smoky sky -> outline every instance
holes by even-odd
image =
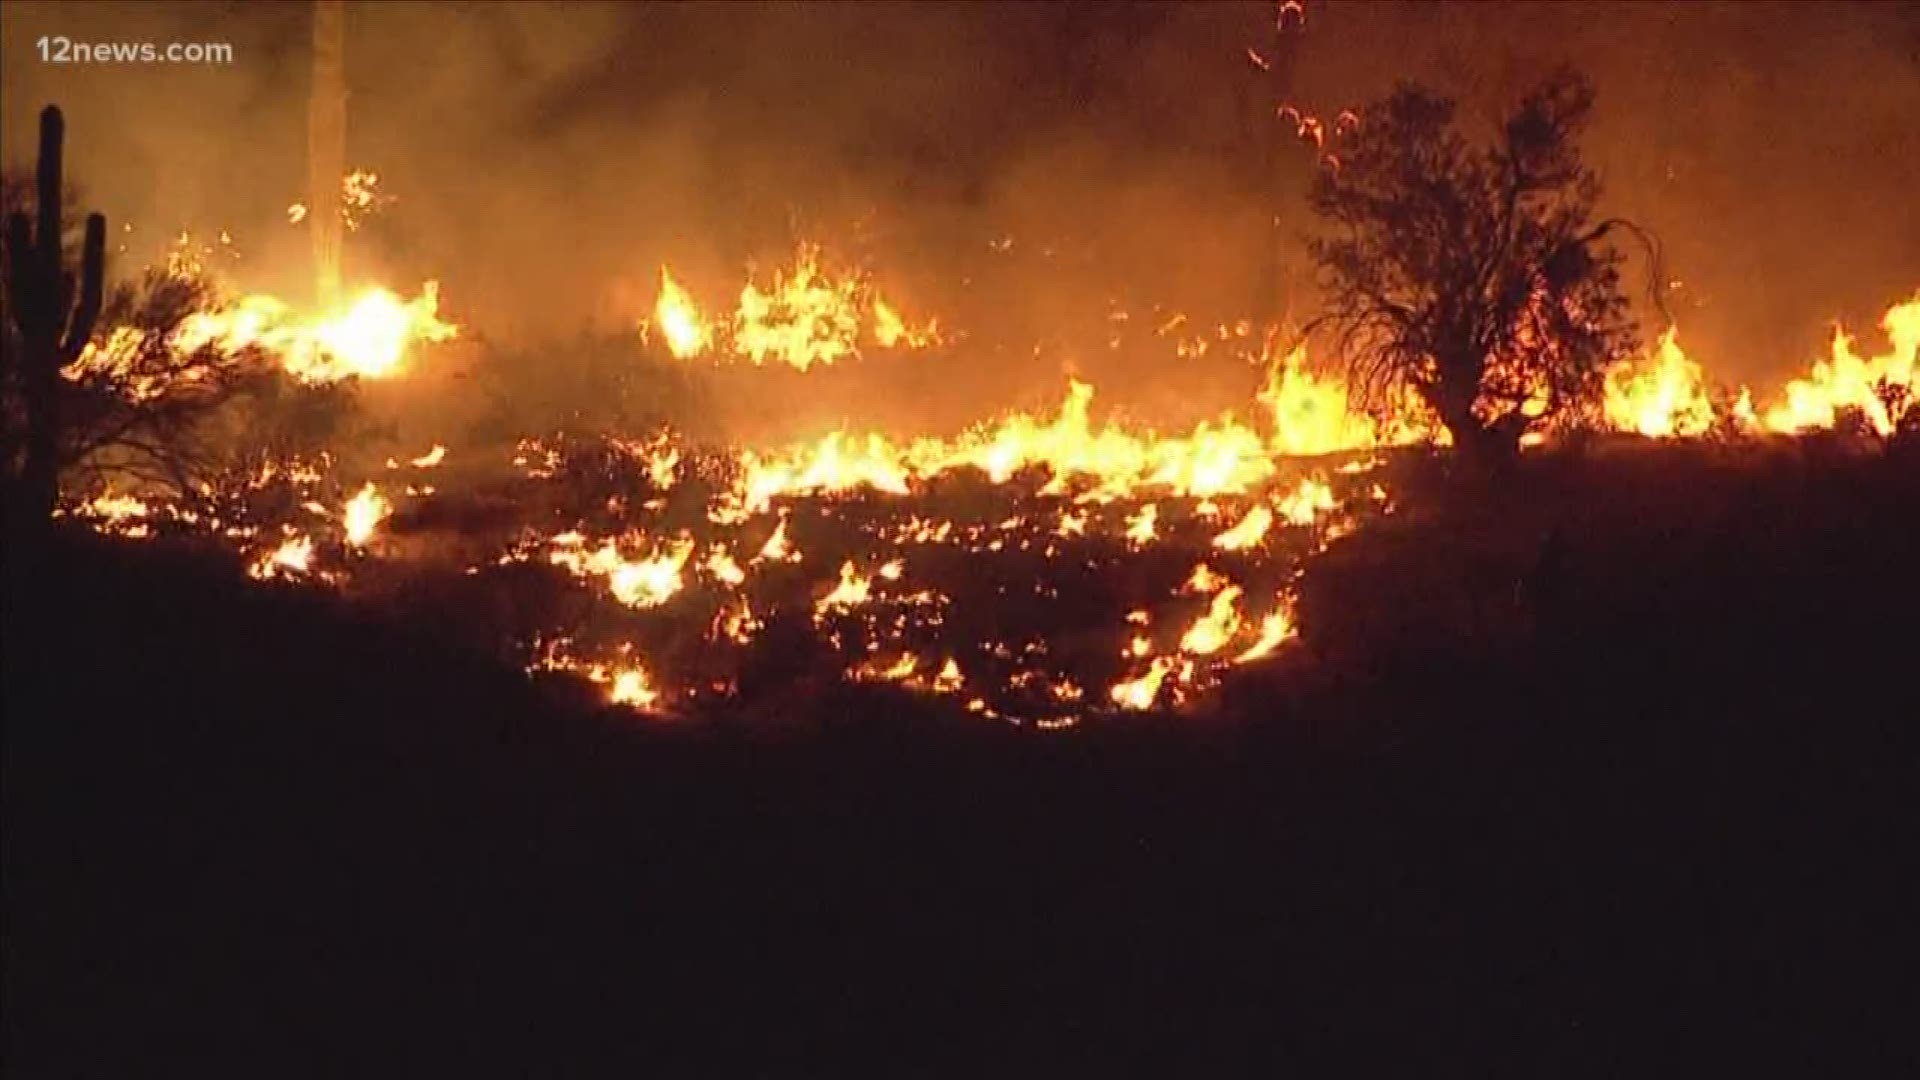
[[[1265,40],[1272,4],[925,3],[719,4],[350,3],[347,18],[348,162],[377,171],[397,202],[350,243],[349,274],[437,277],[467,318],[496,334],[547,333],[642,315],[658,265],[669,262],[702,295],[729,297],[749,260],[772,261],[803,237],[870,265],[909,306],[1034,337],[1104,313],[1114,301],[1227,314],[1250,306],[1264,205],[1249,166],[1253,127],[1266,122],[1244,50]],[[1468,123],[1481,123],[1551,67],[1568,61],[1593,76],[1600,96],[1587,150],[1606,181],[1605,211],[1636,219],[1662,237],[1675,314],[1691,352],[1728,379],[1775,380],[1817,354],[1836,316],[1880,343],[1871,318],[1920,284],[1920,7],[1887,3],[1311,3],[1293,93],[1309,109],[1332,114],[1414,78],[1458,98]],[[182,228],[232,232],[248,287],[296,289],[307,238],[284,215],[303,196],[310,7],[304,3],[5,3],[3,149],[10,164],[30,159],[35,111],[50,101],[67,109],[71,169],[94,205],[135,228],[128,250]],[[41,61],[37,40],[51,34],[82,41],[231,42],[236,62],[220,67],[59,65]],[[1310,226],[1302,202],[1277,207],[1289,234]],[[1294,278],[1295,309],[1312,310],[1311,284]],[[1306,177],[1312,158],[1303,148],[1280,165]]]

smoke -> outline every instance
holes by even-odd
[[[773,263],[802,238],[825,242],[828,256],[869,264],[899,301],[975,332],[967,370],[949,376],[991,395],[1053,393],[1063,370],[1110,375],[1153,410],[1214,396],[1217,373],[1177,365],[1167,349],[1106,348],[1111,309],[1144,324],[1156,303],[1206,321],[1246,312],[1253,304],[1263,219],[1277,209],[1289,234],[1308,227],[1303,205],[1264,206],[1248,168],[1256,96],[1243,50],[1270,26],[1271,4],[379,4],[348,5],[349,162],[378,172],[396,204],[349,241],[347,277],[440,278],[456,315],[493,340],[542,340],[588,327],[629,328],[644,315],[663,261],[700,297],[732,298],[747,262]],[[1469,115],[1490,115],[1547,67],[1570,60],[1597,80],[1600,116],[1588,147],[1608,181],[1607,211],[1636,218],[1663,237],[1683,341],[1719,375],[1766,384],[1817,354],[1833,317],[1859,327],[1920,282],[1920,20],[1911,6],[1867,4],[1312,4],[1295,85],[1303,105],[1329,114],[1417,77],[1461,98]],[[10,3],[5,24],[4,152],[9,163],[30,158],[35,110],[53,100],[68,110],[71,169],[96,205],[152,241],[183,227],[235,234],[247,287],[299,293],[307,238],[284,214],[302,192],[309,11],[305,5]],[[37,40],[52,34],[80,41],[231,42],[236,62],[220,67],[63,65],[41,62]],[[1313,165],[1289,146],[1284,166],[1303,182]],[[1309,283],[1294,276],[1294,310],[1312,310]]]
[[[1908,5],[1761,2],[1673,4],[1594,3],[1334,4],[1314,12],[1301,80],[1327,108],[1400,76],[1430,82],[1485,118],[1557,63],[1570,62],[1592,75],[1599,91],[1595,123],[1584,144],[1606,185],[1605,211],[1631,217],[1661,237],[1668,275],[1681,283],[1668,301],[1688,350],[1722,378],[1768,385],[1821,354],[1836,318],[1876,348],[1883,344],[1874,322],[1920,282],[1920,136],[1920,10]]]

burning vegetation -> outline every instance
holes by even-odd
[[[1204,697],[1231,669],[1280,656],[1301,633],[1295,603],[1301,576],[1327,546],[1397,510],[1391,458],[1437,444],[1479,461],[1595,429],[1654,439],[1765,438],[1839,427],[1884,440],[1911,426],[1920,293],[1884,314],[1884,348],[1835,330],[1830,354],[1776,391],[1715,386],[1670,325],[1640,354],[1610,239],[1627,226],[1591,219],[1598,186],[1573,144],[1593,97],[1579,80],[1562,76],[1522,102],[1492,147],[1477,150],[1454,132],[1450,102],[1412,88],[1330,125],[1285,113],[1327,158],[1312,204],[1334,230],[1315,250],[1333,285],[1327,313],[1300,332],[1244,317],[1209,330],[1179,312],[1159,319],[1156,340],[1178,363],[1243,364],[1258,373],[1241,407],[1174,431],[1101,411],[1094,382],[1068,377],[1053,408],[1003,413],[954,433],[834,429],[796,445],[712,444],[667,429],[529,432],[490,442],[450,429],[381,457],[340,425],[370,386],[412,381],[472,343],[431,280],[413,297],[372,284],[311,309],[257,293],[221,300],[201,266],[177,264],[108,303],[99,217],[86,225],[77,289],[64,261],[59,113],[47,111],[34,220],[19,206],[7,232],[8,455],[12,485],[37,513],[134,539],[183,534],[237,551],[255,578],[373,594],[412,574],[457,576],[480,593],[565,595],[509,622],[488,645],[530,672],[578,675],[613,703],[654,714],[695,716],[767,700],[817,673],[941,699],[982,718],[1055,728],[1118,712],[1180,708]],[[759,368],[778,393],[803,395],[824,370],[874,359],[933,368],[967,363],[969,329],[892,300],[873,271],[831,263],[827,244],[801,243],[788,266],[749,275],[730,299],[700,295],[662,264],[651,309],[620,348],[636,372],[700,365]],[[345,177],[340,221],[350,230],[387,200],[370,172]]]

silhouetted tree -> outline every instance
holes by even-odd
[[[1475,148],[1456,130],[1454,102],[1410,83],[1369,108],[1309,197],[1313,211],[1334,228],[1312,239],[1310,249],[1320,271],[1328,309],[1310,328],[1331,334],[1362,405],[1381,411],[1403,402],[1409,390],[1432,409],[1471,464],[1496,468],[1516,454],[1521,436],[1569,409],[1592,407],[1606,366],[1637,349],[1636,329],[1620,286],[1623,257],[1611,241],[1620,230],[1651,241],[1631,224],[1617,219],[1594,221],[1599,179],[1580,159],[1576,141],[1595,100],[1589,83],[1564,68],[1522,99],[1490,145]]]

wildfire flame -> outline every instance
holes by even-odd
[[[324,383],[351,377],[382,379],[399,374],[411,347],[417,344],[446,342],[458,336],[459,328],[438,318],[438,284],[429,280],[418,297],[408,300],[380,287],[365,288],[342,312],[312,320],[300,317],[283,300],[260,294],[245,296],[226,308],[189,315],[177,332],[173,347],[185,353],[210,344],[232,351],[258,346],[278,356],[287,371],[305,382]]]
[[[1604,388],[1604,411],[1611,427],[1651,437],[1697,436],[1708,430],[1714,421],[1713,406],[1706,392],[1701,368],[1687,357],[1678,344],[1677,328],[1670,328],[1662,335],[1650,364],[1623,363],[1608,370]]]
[[[631,465],[630,487],[560,526],[528,526],[497,562],[529,561],[563,569],[594,594],[635,610],[611,615],[620,640],[671,620],[676,634],[643,665],[632,646],[593,646],[577,657],[553,642],[535,668],[572,671],[601,687],[609,701],[648,710],[728,685],[685,656],[747,643],[770,622],[811,605],[812,633],[838,656],[844,676],[945,696],[975,715],[1065,726],[1087,710],[1177,707],[1242,665],[1271,657],[1299,635],[1288,584],[1303,558],[1392,506],[1386,486],[1368,474],[1385,456],[1359,453],[1443,436],[1413,399],[1363,415],[1341,379],[1312,371],[1304,348],[1250,357],[1261,330],[1245,320],[1204,330],[1158,308],[1149,323],[1179,357],[1201,357],[1213,343],[1266,364],[1251,406],[1169,433],[1094,414],[1095,385],[1073,377],[1052,409],[1011,412],[947,438],[910,438],[840,430],[785,448],[705,449],[670,437],[607,440]],[[861,273],[828,272],[816,246],[802,245],[791,267],[743,287],[734,310],[709,320],[665,265],[647,333],[680,359],[711,355],[804,372],[857,355],[861,345],[909,351],[943,343],[937,319],[908,319]],[[259,347],[274,353],[292,375],[313,382],[398,375],[415,347],[456,337],[459,328],[440,320],[435,283],[413,300],[373,287],[326,317],[305,318],[274,298],[256,295],[188,320],[173,347]],[[1920,339],[1920,294],[1886,313],[1887,352],[1862,358],[1847,333],[1836,330],[1828,356],[1763,409],[1746,390],[1728,410],[1752,433],[1830,427],[1851,409],[1883,436],[1899,425]],[[340,543],[315,544],[306,514],[332,524],[338,489],[300,488],[291,520],[229,533],[257,576],[339,583],[368,558],[399,556],[373,540],[395,512],[387,495],[368,481],[339,510]],[[1648,354],[1605,374],[1604,415],[1610,427],[1654,438],[1698,437],[1720,422],[1705,376],[1670,328]],[[1115,567],[1115,619],[1090,651],[1072,634],[1044,637],[975,617],[998,596],[1021,593],[1031,605],[1064,604],[1062,579]],[[109,493],[66,505],[74,518],[132,537],[188,513],[136,495]],[[525,440],[516,459],[531,481],[565,477],[568,454]],[[937,510],[944,476],[997,489],[965,512]],[[995,592],[969,595],[956,586],[952,565],[979,566]],[[1329,138],[1319,121],[1288,112],[1307,138]],[[434,469],[448,454],[438,443],[409,464]],[[1295,463],[1291,458],[1347,453],[1344,463]],[[1099,666],[1082,669],[1059,658],[1092,652]],[[377,205],[372,174],[365,175],[363,209]],[[1027,559],[1005,576],[992,556]]]
[[[684,360],[704,355],[727,356],[757,365],[784,365],[803,372],[818,366],[828,366],[858,354],[863,331],[880,348],[917,351],[944,342],[936,319],[913,325],[875,289],[863,273],[835,276],[822,267],[820,246],[802,242],[790,267],[775,270],[768,285],[749,280],[740,291],[732,316],[720,323],[708,322],[690,293],[664,267],[649,329],[659,331],[673,357]]]
[[[1890,410],[1887,391],[1904,392],[1909,402],[1914,391],[1916,350],[1920,350],[1920,291],[1910,300],[1892,307],[1879,323],[1890,341],[1890,351],[1865,359],[1854,353],[1854,340],[1841,329],[1835,330],[1829,359],[1816,363],[1807,377],[1787,384],[1785,401],[1765,411],[1764,426],[1775,432],[1792,432],[1833,426],[1844,409],[1858,410],[1875,432],[1885,437],[1893,432],[1897,419]]]
[[[667,267],[662,266],[660,272],[660,291],[655,305],[652,326],[658,329],[673,356],[684,359],[699,355],[711,344],[712,332],[702,318],[690,295],[672,277]]]
[[[342,518],[346,541],[351,546],[358,548],[366,545],[381,522],[391,515],[393,506],[370,481],[345,505]]]
[[[896,309],[876,294],[872,300],[873,335],[876,342],[883,347],[917,349],[939,344],[942,340],[936,320],[931,320],[921,327],[910,326]]]

